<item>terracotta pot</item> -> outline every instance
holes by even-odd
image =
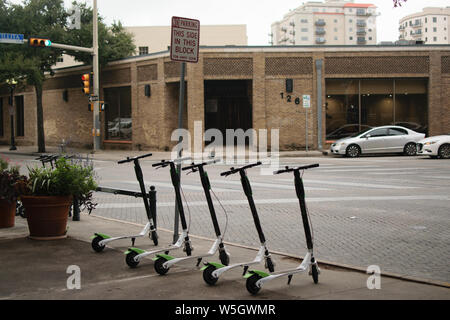
[[[72,202],[72,196],[21,196],[21,200],[25,209],[30,234],[30,238],[40,240],[48,240],[65,238],[69,209]]]
[[[15,215],[16,203],[15,201],[11,202],[8,201],[3,199],[0,199],[0,228],[6,228],[13,227],[15,223]]]

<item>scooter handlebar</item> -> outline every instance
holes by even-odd
[[[252,167],[261,165],[263,163],[259,161],[256,163],[255,163],[243,166],[239,168],[235,168],[233,167],[228,171],[223,172],[219,175],[223,176],[226,176],[239,172],[239,171],[247,169]]]
[[[133,158],[127,157],[126,159],[118,161],[118,164],[120,164],[133,161],[139,159],[147,157],[152,156],[152,153],[147,153],[149,154],[145,154],[140,156],[132,157]]]
[[[304,170],[316,167],[319,167],[319,164],[317,163],[315,164],[314,164],[303,166],[298,167],[294,168],[290,168],[287,166],[286,165],[285,169],[274,171],[274,174],[278,174],[295,171],[300,170]]]
[[[200,163],[197,164],[193,163],[191,165],[182,168],[183,171],[192,169],[197,168],[201,166],[212,164],[213,164],[220,161],[220,159],[213,159]]]

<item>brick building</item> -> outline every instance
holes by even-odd
[[[305,112],[302,95],[311,95],[311,107],[308,111],[308,143],[311,148],[326,148],[331,140],[335,139],[334,132],[353,126],[353,130],[391,123],[403,123],[431,135],[450,133],[450,45],[418,46],[362,46],[216,47],[201,47],[198,64],[188,63],[186,73],[186,95],[183,125],[193,133],[195,121],[202,121],[203,129],[216,128],[222,131],[228,128],[280,129],[280,150],[305,147]],[[106,111],[101,113],[102,137],[102,148],[124,147],[132,149],[166,150],[176,144],[171,139],[171,133],[177,126],[180,63],[170,61],[169,52],[162,52],[141,57],[132,57],[111,63],[101,72],[101,99],[108,103]],[[74,146],[92,146],[92,114],[88,109],[88,99],[81,91],[81,74],[90,71],[90,67],[79,66],[57,70],[55,76],[45,80],[43,98],[46,145],[55,145],[68,138]],[[14,101],[16,141],[18,145],[37,145],[36,113],[36,100],[33,87],[17,89]],[[0,92],[0,144],[10,144],[10,128],[7,87],[1,87]]]

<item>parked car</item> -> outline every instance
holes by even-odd
[[[422,133],[426,133],[427,129],[427,127],[426,125],[422,125],[418,123],[414,122],[394,122],[396,123],[391,123],[392,125],[401,126],[417,132]]]
[[[361,130],[365,130],[373,127],[366,125],[361,125],[361,129],[359,125],[360,124],[346,124],[333,131],[326,135],[326,139],[329,140],[336,140],[351,136],[361,131]]]
[[[450,159],[450,132],[449,134],[429,137],[419,141],[417,145],[417,155],[427,155],[433,158],[438,158]]]
[[[120,118],[118,121],[113,124],[109,124],[108,133],[110,137],[116,137],[121,136],[126,138],[131,137],[132,127],[132,119],[130,118]]]
[[[404,153],[405,155],[412,156],[417,154],[417,142],[424,138],[425,134],[416,132],[401,126],[381,126],[378,127],[367,129],[352,136],[347,138],[341,139],[331,145],[331,153],[351,157],[357,157],[362,154],[381,153]]]

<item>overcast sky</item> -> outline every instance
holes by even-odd
[[[200,24],[208,25],[215,24],[247,24],[248,45],[268,45],[271,23],[282,19],[284,14],[288,13],[290,9],[294,9],[306,2],[301,0],[191,0],[98,0],[99,13],[105,18],[107,24],[111,24],[115,20],[120,20],[124,26],[170,26],[172,16],[177,16],[196,19],[200,20]],[[377,41],[393,41],[398,40],[398,21],[403,17],[409,14],[421,11],[423,7],[441,7],[450,6],[450,0],[409,0],[400,7],[394,8],[392,0],[355,0],[355,3],[370,3],[376,5],[380,14],[377,18]],[[64,0],[68,8],[72,0]],[[87,4],[92,5],[93,0],[86,0]],[[13,2],[22,2],[19,0],[13,0]]]

